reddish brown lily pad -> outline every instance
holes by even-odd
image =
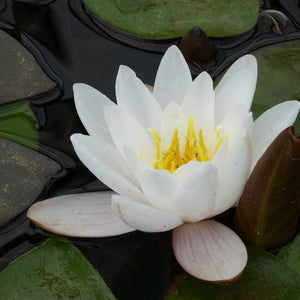
[[[268,249],[281,246],[291,240],[295,235],[299,218],[300,204],[300,186],[299,182],[300,174],[300,138],[295,138],[293,126],[281,132],[266,151],[257,164],[248,180],[238,206],[235,213],[235,224],[237,231],[243,239],[262,249]]]

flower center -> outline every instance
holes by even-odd
[[[161,139],[158,133],[153,129],[149,129],[149,132],[152,134],[154,142],[155,158],[152,162],[154,169],[163,169],[171,173],[172,173],[182,165],[194,160],[201,162],[211,160],[218,150],[224,140],[230,137],[227,136],[221,137],[220,136],[221,127],[217,126],[214,129],[217,138],[217,142],[214,148],[214,152],[213,156],[209,155],[207,147],[204,141],[203,132],[201,128],[198,133],[198,138],[195,133],[193,117],[192,114],[189,118],[188,128],[185,140],[184,153],[181,154],[179,144],[178,129],[175,129],[172,139],[171,144],[165,152],[161,153],[160,147]]]

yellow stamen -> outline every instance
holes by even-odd
[[[197,143],[197,139],[195,134],[194,127],[193,117],[192,114],[189,118],[188,129],[186,139],[185,152],[185,156],[189,161],[193,159],[195,155],[195,148]]]
[[[201,128],[199,131],[199,143],[201,151],[203,158],[202,162],[203,161],[209,161],[208,152],[206,147],[204,143],[203,132]]]
[[[195,134],[193,117],[192,114],[189,118],[187,133],[185,139],[184,152],[182,155],[180,152],[179,136],[178,135],[179,130],[175,129],[172,139],[171,144],[165,152],[161,153],[160,150],[160,146],[161,140],[158,133],[153,129],[149,129],[149,132],[152,134],[154,142],[155,158],[152,163],[155,169],[163,169],[171,173],[177,170],[182,165],[187,163],[192,160],[195,160],[200,162],[212,160],[208,153],[208,149],[204,142],[203,131],[202,129],[199,130],[198,139]],[[214,130],[217,137],[218,141],[215,147],[214,154],[217,152],[222,143],[225,139],[229,138],[228,136],[220,137],[221,131],[221,126],[215,126]],[[142,156],[141,152],[140,154],[141,158]]]
[[[159,160],[160,158],[160,146],[161,140],[157,132],[153,129],[148,129],[148,131],[152,134],[154,141],[154,147],[156,151],[156,159]]]
[[[218,139],[220,139],[221,126],[215,126],[214,130],[216,134]]]
[[[143,158],[143,154],[140,146],[139,148],[139,154],[140,158],[144,159]]]
[[[226,139],[229,139],[229,136],[225,136],[220,139],[219,140],[215,148],[214,153],[215,154],[216,154],[223,141]]]

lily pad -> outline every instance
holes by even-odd
[[[300,236],[298,235],[293,241],[281,249],[277,256],[285,262],[289,266],[300,274]]]
[[[52,176],[61,169],[60,165],[51,159],[39,153],[25,147],[4,139],[0,138],[0,211],[0,225],[10,220],[28,208],[30,204],[34,202]]]
[[[271,300],[282,300],[299,299],[300,291],[300,275],[276,257],[268,253],[248,245],[248,263],[243,274],[236,282],[226,285],[220,285],[196,279],[185,273],[176,277],[165,299],[170,300],[180,299],[181,300],[191,299],[195,300],[199,299],[204,300],[258,300],[262,299]]]
[[[56,86],[56,83],[49,79],[37,62],[34,57],[25,47],[4,31],[0,29],[0,59],[1,63],[0,74],[0,104],[27,98],[36,95],[44,93],[52,89]]]
[[[252,28],[256,23],[258,16],[259,4],[258,0],[243,1],[235,0],[220,1],[214,0],[199,1],[189,0],[185,1],[179,0],[168,0],[164,1],[156,0],[130,0],[126,1],[118,0],[84,0],[88,8],[96,14],[101,19],[115,27],[131,34],[148,38],[172,38],[185,35],[191,28],[198,26],[210,36],[228,36],[242,33]]]
[[[300,100],[300,42],[291,42],[289,43],[279,44],[265,47],[253,53],[257,59],[258,63],[258,79],[257,86],[253,102],[252,110],[255,118],[262,114],[266,110],[275,105],[281,102],[289,100]],[[295,123],[295,134],[300,136],[300,114]]]
[[[109,300],[115,298],[101,277],[82,255],[78,249],[65,239],[57,237],[51,237],[47,242],[24,255],[13,262],[5,269],[0,274],[0,299],[34,299],[94,299]]]
[[[0,137],[22,144],[32,149],[37,150],[38,145],[37,144],[38,136],[36,120],[33,114],[27,101],[18,102],[0,106]]]

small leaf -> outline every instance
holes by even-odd
[[[115,298],[103,280],[83,256],[78,249],[65,239],[58,237],[51,237],[47,242],[22,256],[13,262],[5,269],[0,274],[0,298],[3,299],[99,299],[107,300]]]
[[[236,282],[226,285],[220,285],[196,279],[185,273],[176,277],[169,290],[165,300],[184,300],[188,299],[199,300],[258,300],[262,299],[269,300],[282,300],[299,299],[300,291],[300,275],[293,270],[276,257],[268,253],[248,245],[248,263],[242,275]]]
[[[299,183],[300,173],[300,138],[295,138],[293,134],[293,129],[291,126],[279,134],[260,159],[256,165],[246,184],[245,188],[235,213],[235,224],[237,231],[243,239],[262,249],[268,249],[281,246],[291,240],[296,232],[299,217],[300,203],[300,187]]]
[[[281,249],[277,256],[285,262],[289,266],[300,274],[300,235],[298,235],[292,242],[285,246]]]
[[[37,62],[32,54],[22,45],[4,31],[0,29],[0,59],[1,63],[0,74],[0,104],[27,98],[36,95],[49,91],[55,87],[56,83],[49,79]]]
[[[169,0],[165,1],[155,0],[144,0],[140,1],[132,0],[127,1],[117,0],[95,1],[97,0],[84,0],[88,7],[90,9],[103,20],[115,27],[135,35],[150,38],[172,38],[181,36],[187,33],[193,27],[198,26],[210,36],[227,36],[239,34],[250,29],[255,25],[258,16],[259,0],[244,1],[232,0],[226,1],[226,5],[221,1],[212,0],[200,1],[189,0],[185,1],[179,0]]]

